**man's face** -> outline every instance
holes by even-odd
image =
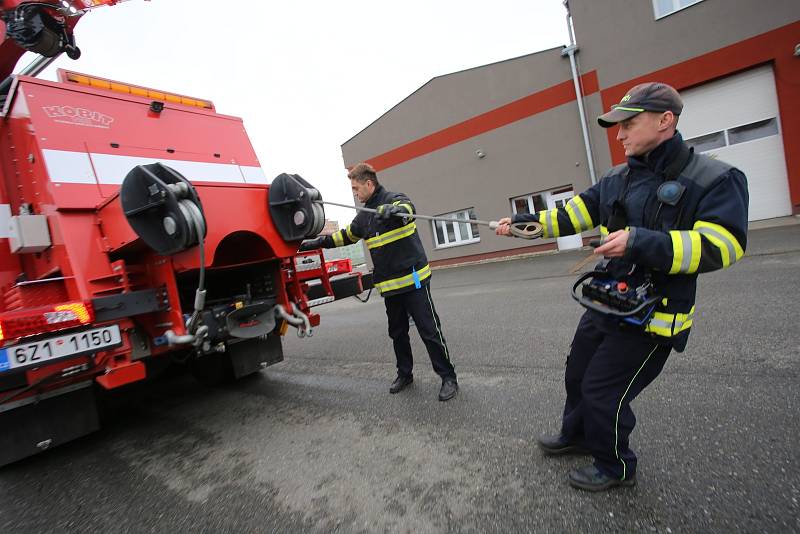
[[[626,157],[641,156],[648,153],[661,143],[664,139],[664,134],[665,126],[664,121],[666,113],[642,112],[635,116],[619,123],[619,128],[616,139],[622,143]]]
[[[354,195],[361,203],[365,203],[369,199],[373,193],[375,189],[374,183],[370,180],[366,180],[362,182],[355,179],[351,179],[351,188]]]

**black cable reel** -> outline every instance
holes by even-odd
[[[324,207],[320,204],[322,197],[318,190],[300,176],[295,174],[282,173],[270,183],[268,204],[271,217],[282,238],[287,241],[296,241],[317,236],[323,229],[325,222]]]
[[[152,249],[160,255],[172,255],[200,244],[206,235],[207,229],[201,202],[193,185],[177,171],[161,163],[136,166],[125,176],[120,189],[120,200],[125,217],[136,234]]]

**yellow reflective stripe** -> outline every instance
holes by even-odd
[[[382,293],[414,285],[414,273],[396,278],[380,282],[374,284],[379,290]],[[424,267],[417,271],[418,276],[420,281],[427,279],[431,275],[430,266],[426,264]]]
[[[638,112],[642,112],[646,111],[642,108],[637,108],[627,107],[615,105],[611,107],[615,110],[632,111]]]
[[[719,248],[722,259],[723,267],[727,267],[738,260],[743,256],[744,252],[737,239],[726,229],[722,226],[717,224],[704,221],[697,221],[693,228],[712,243]]]
[[[551,224],[552,237],[558,238],[560,236],[560,232],[558,222],[558,209],[548,210],[548,214],[550,218]]]
[[[538,221],[543,226],[543,237],[548,238],[559,237],[559,233],[557,217],[557,209],[552,210],[545,210],[537,213]]]
[[[576,213],[575,209],[571,203],[573,201],[569,201],[566,206],[565,209],[572,223],[575,233],[579,233],[583,230],[582,225]]]
[[[671,266],[668,274],[675,274],[679,272],[683,261],[683,246],[681,232],[679,231],[669,231],[673,249],[673,257]]]
[[[332,235],[335,247],[339,247],[344,245],[344,243],[342,235],[342,230],[335,232]]]
[[[675,320],[674,335],[677,335],[679,333],[692,327],[694,311],[695,307],[693,306],[688,314],[683,314],[679,313],[675,314]]]
[[[702,246],[701,243],[700,234],[693,231],[688,232],[691,244],[691,259],[687,273],[694,273],[698,270],[701,257]]]
[[[665,337],[671,337],[691,328],[693,323],[693,316],[696,308],[693,306],[688,314],[684,314],[680,313],[674,314],[659,312],[655,312],[653,316],[645,328],[645,331],[654,334]]]
[[[585,221],[585,229],[589,229],[595,226],[587,207],[581,197],[577,196],[578,197],[573,197],[576,207],[577,206]]]
[[[369,249],[371,249],[383,246],[387,244],[412,235],[416,232],[416,225],[414,221],[408,224],[375,237],[367,239],[366,242]]]
[[[394,203],[399,207],[401,207],[405,209],[409,214],[414,214],[413,209],[411,205],[406,203]]]
[[[600,228],[600,233],[602,238],[605,238],[609,233],[608,228],[604,226],[601,225]]]
[[[699,266],[701,253],[701,245],[700,234],[695,231],[678,231],[674,230],[669,232],[672,241],[673,251],[673,259],[669,274],[687,273],[693,273],[697,271]]]
[[[591,217],[583,201],[580,196],[576,196],[569,200],[566,206],[566,210],[577,233],[593,228]]]
[[[360,240],[360,237],[356,236],[353,233],[350,225],[348,225],[345,230],[349,239],[354,243]]]
[[[542,237],[549,238],[547,237],[552,237],[548,220],[548,211],[540,211],[535,214],[538,219],[538,221],[542,226]]]

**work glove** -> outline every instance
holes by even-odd
[[[319,249],[324,247],[325,236],[319,236],[313,239],[303,241],[297,251],[300,252]]]
[[[398,206],[391,204],[383,204],[378,206],[377,211],[377,218],[385,221],[390,219],[394,214],[401,213],[405,213],[405,210],[404,210]]]

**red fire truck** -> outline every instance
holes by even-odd
[[[123,0],[2,0],[3,37],[0,52],[0,402],[0,466],[94,431],[99,427],[95,394],[146,379],[152,370],[169,361],[183,362],[199,379],[210,382],[245,376],[283,359],[281,338],[290,327],[306,337],[320,321],[312,306],[359,293],[371,285],[367,277],[351,271],[349,259],[326,263],[320,253],[297,255],[297,242],[320,232],[325,221],[318,191],[297,175],[282,175],[270,186],[239,118],[223,115],[207,100],[59,69],[56,83],[35,77],[62,52],[74,59],[81,55],[72,30],[85,11]],[[11,74],[25,50],[38,54],[36,61],[15,75]]]

